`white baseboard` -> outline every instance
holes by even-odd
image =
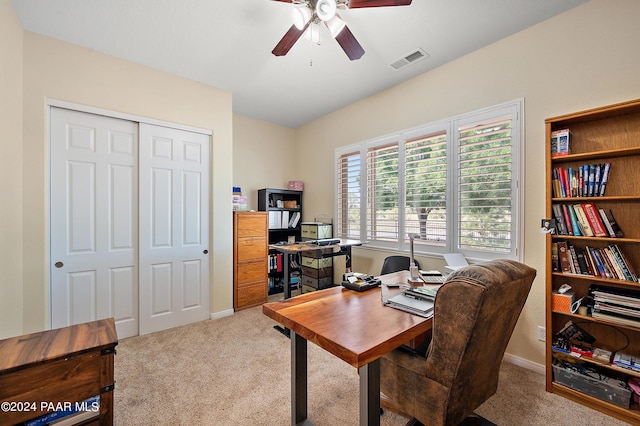
[[[223,318],[228,316],[232,316],[234,314],[234,310],[233,309],[229,309],[224,311],[212,313],[210,315],[212,320]]]
[[[525,359],[506,353],[504,354],[503,360],[532,371],[544,375],[545,373],[545,366],[540,364],[535,363]]]

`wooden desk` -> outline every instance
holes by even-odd
[[[296,254],[301,252],[316,251],[321,252],[326,249],[332,249],[339,248],[341,251],[323,255],[325,257],[343,255],[347,255],[347,262],[346,266],[350,268],[351,250],[352,246],[357,246],[362,245],[361,241],[341,239],[339,243],[335,244],[321,246],[316,244],[305,243],[285,244],[275,244],[269,245],[269,248],[283,253],[283,270],[285,279],[284,290],[284,299],[288,299],[291,297],[289,263],[291,254]]]
[[[0,409],[0,425],[11,425],[33,419],[51,412],[59,404],[74,404],[100,394],[100,407],[90,424],[113,425],[114,358],[117,336],[113,318],[110,318],[42,332],[0,340],[0,402],[19,403],[23,405]]]
[[[263,313],[289,329],[291,341],[291,424],[310,424],[307,419],[307,340],[312,342],[358,369],[360,377],[360,425],[380,425],[380,369],[379,358],[384,354],[431,329],[432,320],[383,306],[381,299],[381,288],[358,292],[339,287],[335,287],[301,295],[284,301],[263,304]],[[405,282],[410,272],[402,271],[380,277],[383,283]]]

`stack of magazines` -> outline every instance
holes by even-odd
[[[638,327],[640,324],[640,292],[637,291],[596,286],[591,286],[589,290],[589,294],[593,300],[592,317],[597,318],[616,323]]]

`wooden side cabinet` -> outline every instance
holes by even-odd
[[[268,212],[234,212],[234,310],[239,310],[257,306],[267,302],[268,292]]]
[[[3,405],[0,411],[0,425],[15,425],[50,414],[59,409],[73,408],[79,411],[72,424],[112,426],[114,416],[113,403],[115,347],[118,343],[114,319],[110,318],[37,333],[0,340],[0,401]],[[99,407],[95,404],[82,406],[82,402],[99,395]]]

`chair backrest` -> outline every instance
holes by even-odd
[[[406,256],[395,255],[386,257],[383,263],[380,275],[391,273],[404,270],[410,270],[410,257]],[[414,260],[416,266],[420,269],[419,261]]]
[[[425,375],[448,389],[446,424],[457,424],[497,391],[500,365],[506,348],[526,300],[536,273],[535,269],[521,263],[509,260],[496,260],[490,262],[468,266],[453,272],[439,290],[435,301],[432,339],[427,355]]]

